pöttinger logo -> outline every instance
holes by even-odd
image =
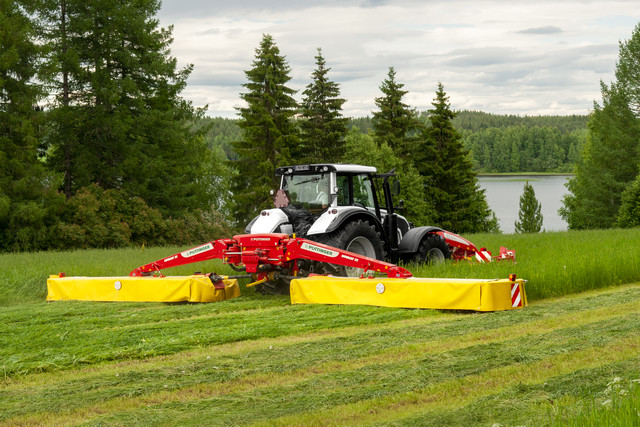
[[[301,244],[301,249],[320,254],[329,257],[337,257],[339,253],[336,251],[331,250],[320,247],[306,243]]]
[[[213,249],[213,245],[210,243],[203,245],[189,250],[181,253],[182,256],[186,258],[194,256],[203,252],[209,251],[209,250]]]

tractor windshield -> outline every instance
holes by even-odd
[[[326,208],[329,203],[329,174],[306,174],[304,175],[285,175],[282,182],[282,189],[285,190],[290,200],[291,205],[301,208]]]

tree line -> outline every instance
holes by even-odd
[[[587,115],[559,116],[530,116],[526,117],[492,114],[476,111],[464,111],[456,111],[456,116],[452,121],[455,129],[461,133],[464,147],[470,152],[474,170],[479,173],[516,173],[520,172],[563,173],[571,173],[582,152],[587,136]],[[231,147],[231,142],[240,138],[242,132],[235,119],[217,118],[203,118],[213,126],[205,138],[211,147],[220,147],[230,159],[235,155]],[[346,127],[350,130],[355,128],[365,134],[374,132],[372,117],[347,118]],[[419,116],[428,127],[427,112],[420,112]]]
[[[369,164],[385,172],[395,167],[402,178],[406,215],[417,224],[435,224],[458,232],[495,231],[498,225],[477,183],[475,171],[495,171],[507,164],[514,168],[565,170],[567,164],[579,157],[574,190],[600,145],[593,142],[625,135],[632,139],[633,126],[611,136],[600,128],[613,125],[607,113],[620,105],[618,85],[606,87],[606,103],[589,118],[589,135],[581,151],[580,117],[563,120],[549,118],[544,125],[531,125],[536,119],[488,115],[488,125],[481,124],[475,112],[454,113],[442,83],[437,84],[431,110],[420,113],[402,101],[406,93],[392,66],[382,83],[371,118],[348,119],[343,116],[339,85],[329,78],[330,70],[320,48],[315,57],[316,66],[298,104],[294,97],[298,91],[288,86],[291,68],[270,34],[262,37],[246,75],[237,120],[205,119],[205,108],[196,108],[181,96],[194,65],[180,69],[170,51],[172,28],[161,28],[156,17],[160,4],[158,0],[107,2],[99,0],[0,0],[0,251],[120,246],[147,243],[194,243],[220,237],[242,228],[260,209],[272,205],[268,191],[278,186],[274,176],[275,167],[295,163],[342,162]],[[568,213],[576,202],[568,199]]]

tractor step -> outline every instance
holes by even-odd
[[[47,301],[73,300],[92,301],[169,302],[217,302],[241,296],[237,279],[222,279],[224,286],[216,286],[207,275],[150,277],[133,277],[129,276],[117,277],[67,277],[63,275],[51,275],[47,281],[48,294]]]
[[[474,279],[410,278],[403,279],[387,278],[366,279],[323,276],[313,276],[305,278],[291,280],[291,304],[348,304],[382,306],[387,307],[487,311],[509,310],[526,306],[527,302],[523,279],[496,279],[492,280]]]

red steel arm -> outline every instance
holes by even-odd
[[[391,278],[407,278],[413,276],[408,270],[395,265],[305,239],[299,238],[290,238],[285,234],[261,234],[237,235],[232,239],[220,239],[170,256],[136,268],[131,272],[129,276],[140,276],[158,271],[162,269],[213,259],[222,259],[225,264],[244,265],[246,273],[258,273],[259,278],[267,277],[269,272],[275,270],[276,266],[295,271],[295,261],[302,259],[329,263],[364,269],[365,272],[377,272],[385,274]]]
[[[147,264],[134,269],[129,275],[132,276],[141,276],[167,268],[213,259],[223,259],[228,251],[233,248],[236,243],[233,239],[219,239],[170,256]]]
[[[373,271],[385,274],[390,278],[407,278],[412,277],[412,273],[405,269],[396,265],[368,257],[329,246],[316,242],[300,238],[288,240],[284,259],[287,261],[295,259],[306,259],[351,267],[362,268],[366,271]]]

